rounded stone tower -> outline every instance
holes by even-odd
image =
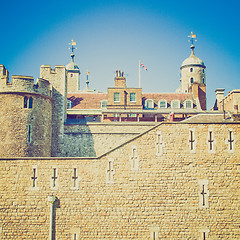
[[[184,93],[188,93],[190,90],[191,86],[195,83],[202,84],[206,85],[205,69],[206,67],[203,61],[195,55],[194,50],[194,45],[191,45],[191,54],[188,58],[184,60],[180,68],[181,72],[181,80],[180,78],[181,83],[180,87],[178,90],[178,92]]]
[[[0,157],[46,157],[51,156],[52,121],[52,103],[51,90],[49,82],[43,79],[39,79],[35,85],[33,77],[23,76],[13,76],[10,82],[8,72],[4,66],[0,64],[0,123],[1,127],[0,132]]]

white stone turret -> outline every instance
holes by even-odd
[[[180,69],[181,71],[181,80],[180,78],[181,84],[177,92],[182,93],[188,93],[193,83],[203,84],[206,85],[205,69],[206,67],[201,59],[197,57],[196,56],[194,53],[194,45],[192,45],[191,48],[191,55],[186,59],[183,62]]]

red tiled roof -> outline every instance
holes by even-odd
[[[100,109],[101,107],[101,100],[107,100],[107,93],[70,93],[72,94],[68,94],[68,100],[71,100],[73,104],[72,105],[72,109]]]
[[[187,99],[195,100],[193,99],[193,95],[190,93],[143,93],[142,96],[143,101],[145,101],[147,99],[151,99],[157,104],[159,100],[165,100],[169,103],[173,100],[180,100],[181,103]]]
[[[68,100],[71,100],[73,104],[72,103],[72,108],[75,109],[100,109],[101,107],[101,101],[104,100],[108,100],[107,93],[69,93],[68,96]],[[187,99],[191,99],[194,103],[193,95],[190,93],[181,93],[183,94],[177,93],[144,93],[143,92],[142,97],[143,104],[146,99],[152,99],[156,105],[159,102],[157,101],[165,99],[169,104],[172,100],[176,99],[180,100],[181,103],[185,101]]]

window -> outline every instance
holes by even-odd
[[[205,73],[205,70],[203,68],[203,73]]]
[[[31,185],[30,189],[33,190],[39,190],[38,183],[38,174],[37,167],[35,164],[33,167],[32,165],[32,170],[31,181]]]
[[[78,172],[76,167],[73,168],[72,177],[71,176],[72,180],[72,184],[71,189],[74,190],[78,190],[78,184],[79,186],[78,182],[79,184]]]
[[[107,100],[102,100],[101,103],[101,108],[106,108],[107,106]]]
[[[190,153],[195,153],[196,151],[196,143],[195,134],[195,130],[193,129],[189,129],[189,145]]]
[[[37,168],[35,167],[33,167],[32,171],[33,171],[31,179],[32,181],[32,188],[36,188],[37,186]]]
[[[162,133],[161,132],[157,132],[156,137],[156,156],[162,156],[163,152],[163,147],[164,149],[165,145],[163,141]]]
[[[114,94],[114,102],[120,102],[120,93],[116,92]]]
[[[71,109],[72,107],[72,101],[71,100],[67,100],[67,109]]]
[[[31,96],[29,99],[29,108],[32,108],[33,106],[33,98]]]
[[[188,109],[193,108],[193,104],[191,100],[186,100],[184,104],[186,106],[184,107]]]
[[[171,108],[175,109],[180,108],[180,101],[178,100],[172,100],[171,104]]]
[[[161,108],[167,108],[167,101],[165,100],[159,100],[158,107]]]
[[[27,127],[28,132],[27,141],[29,143],[33,142],[32,141],[32,126],[30,123]]]
[[[202,80],[205,85],[205,79],[203,77],[203,80]]]
[[[208,132],[207,142],[208,148],[208,152],[211,153],[215,153],[215,143],[214,134],[212,129],[209,129]]]
[[[190,72],[193,72],[193,68],[190,68]]]
[[[136,102],[136,93],[130,93],[130,102]]]
[[[114,165],[113,166],[114,160],[112,159],[111,158],[108,162],[106,172],[106,183],[108,183],[113,184],[114,182],[114,176],[115,172]]]
[[[198,191],[199,197],[199,208],[207,208],[209,207],[208,200],[209,195],[208,186],[208,180],[206,179],[200,179],[202,180],[198,180],[199,188],[199,193]]]
[[[130,159],[131,166],[131,170],[138,170],[139,166],[139,157],[137,151],[137,149],[134,145],[132,148],[132,151]]]
[[[210,233],[209,229],[204,228],[206,229],[201,229],[199,230],[200,236],[200,238],[198,239],[203,240],[207,240],[208,239],[209,231]]]
[[[33,99],[31,96],[29,99],[26,95],[24,98],[24,105],[23,103],[24,108],[29,108],[29,109],[33,108]]]
[[[159,233],[160,229],[159,227],[150,227],[150,240],[156,240],[160,239]]]
[[[194,78],[192,76],[190,79],[191,84],[192,83],[194,82]]]
[[[76,240],[77,240],[77,233],[74,233],[73,235],[73,239]]]
[[[58,179],[57,174],[58,176],[57,172],[58,174],[57,168],[53,167],[52,170],[52,176],[50,178],[50,187],[52,190],[56,190],[58,187]]]
[[[233,129],[229,129],[228,132],[228,138],[226,139],[226,143],[228,146],[228,151],[229,153],[233,153],[234,151],[235,137],[234,139]]]
[[[24,99],[24,108],[27,108],[28,106],[28,97],[25,96]]]
[[[80,238],[80,228],[76,227],[75,227],[71,229],[70,228],[71,236],[71,240],[79,240]]]
[[[152,99],[147,99],[145,102],[145,108],[150,109],[154,108],[154,104]]]

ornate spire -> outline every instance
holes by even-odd
[[[70,49],[72,53],[71,54],[72,62],[74,62],[74,56],[75,58],[74,51],[74,50],[78,48],[74,47],[75,45],[76,47],[76,41],[75,43],[73,39],[72,38],[71,43],[68,44],[72,46],[68,49]]]
[[[191,54],[192,55],[194,55],[194,47],[195,49],[194,42],[196,42],[197,41],[196,36],[196,34],[193,34],[193,32],[190,33],[192,34],[187,37],[191,38],[187,41],[191,42],[191,47],[190,47],[192,51]]]

